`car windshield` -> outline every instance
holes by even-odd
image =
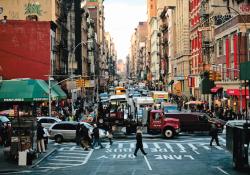
[[[0,120],[3,124],[4,123],[11,121],[5,116],[0,116]]]

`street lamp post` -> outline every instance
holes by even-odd
[[[81,75],[76,75],[65,79],[57,83],[52,86],[51,87],[51,82],[52,76],[50,75],[48,75],[49,79],[48,78],[49,92],[49,115],[50,117],[52,112],[51,101],[51,89],[56,86],[60,84],[65,81],[69,80],[69,79],[81,77]],[[55,76],[57,75],[52,75]]]
[[[77,48],[83,44],[83,45],[87,45],[86,42],[83,41],[79,43],[73,48],[73,51],[71,57],[71,82],[73,85],[73,55],[74,55]],[[72,88],[71,93],[71,99],[72,97],[71,106],[71,112],[72,116],[74,112],[74,99],[73,98],[74,94],[73,96],[74,92]]]

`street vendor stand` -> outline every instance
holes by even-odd
[[[18,160],[18,164],[21,165],[27,165],[32,164],[32,160],[35,156],[35,142],[36,124],[36,120],[35,118],[31,116],[32,117],[23,117],[19,118],[19,117],[12,120],[12,135],[11,140],[10,147],[6,148],[5,151],[5,155],[9,158],[14,160]]]

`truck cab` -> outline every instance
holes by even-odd
[[[172,138],[177,135],[180,131],[180,123],[179,119],[171,118],[165,118],[162,110],[149,110],[146,118],[144,118],[143,123],[146,124],[148,133],[156,133],[154,134],[160,133],[166,138]]]

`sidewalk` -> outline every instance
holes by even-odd
[[[57,149],[52,145],[48,145],[48,150],[47,148],[46,153],[39,154],[37,159],[35,159],[32,161],[32,165],[22,166],[18,166],[18,161],[10,160],[5,158],[4,155],[4,151],[3,153],[4,147],[0,146],[0,174],[7,174],[12,172],[16,172],[26,170],[35,166],[38,164],[47,157],[55,151]]]

